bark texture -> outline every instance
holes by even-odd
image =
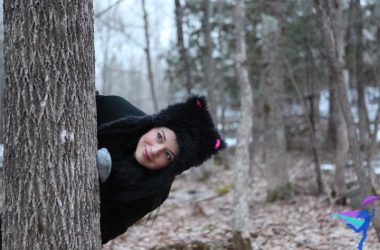
[[[357,94],[357,102],[359,121],[358,119],[359,131],[359,140],[361,149],[364,149],[368,141],[369,137],[369,121],[367,108],[365,102],[365,84],[363,80],[363,20],[362,9],[361,5],[360,0],[351,0],[349,9],[350,17],[349,15],[348,41],[347,59],[347,63],[349,71],[350,86],[356,86]]]
[[[330,86],[329,91],[329,109],[328,122],[328,126],[326,136],[326,143],[328,148],[335,148],[337,143],[335,121],[335,117],[337,114],[333,111],[335,111],[335,107],[333,106],[338,105],[338,104],[336,100],[336,94],[333,87],[331,78],[330,76],[329,83]]]
[[[335,114],[334,119],[336,131],[336,153],[335,162],[336,167],[334,179],[334,189],[336,193],[335,198],[336,196],[336,204],[345,204],[346,197],[346,192],[347,190],[345,181],[346,179],[345,175],[346,163],[348,158],[349,148],[349,144],[346,123],[340,105],[333,105]],[[330,100],[336,102],[338,100]]]
[[[331,18],[330,11],[326,11],[328,6],[331,2],[327,1],[314,0],[315,5],[317,12],[317,18],[318,24],[322,33],[324,47],[325,47],[327,59],[334,84],[336,88],[336,93],[347,127],[348,138],[350,146],[350,150],[356,175],[357,175],[360,188],[360,198],[362,199],[372,194],[372,189],[370,180],[369,169],[364,166],[362,160],[360,153],[359,142],[358,136],[356,132],[356,125],[351,110],[351,106],[348,99],[346,87],[344,83],[342,61],[338,56],[341,54],[337,51],[340,47],[336,45],[335,35],[334,30],[328,22]],[[374,215],[376,217],[372,220],[376,231],[377,236],[380,240],[380,225],[378,221],[378,216]],[[332,1],[336,5],[343,4],[338,0]]]
[[[265,119],[265,143],[266,167],[267,193],[270,200],[287,197],[270,197],[276,193],[289,183],[289,179],[287,170],[285,129],[284,125],[283,112],[284,89],[283,84],[283,68],[280,51],[282,42],[282,34],[279,19],[272,15],[263,14],[262,18],[263,22],[263,61],[262,86],[265,102],[264,100],[263,112]]]
[[[326,6],[329,10],[330,15],[328,17],[332,24],[331,29],[332,34],[334,34],[334,42],[333,46],[335,47],[336,54],[334,58],[336,65],[340,65],[341,69],[341,73],[337,73],[330,68],[332,82],[331,80],[332,86],[331,86],[337,94],[332,97],[337,98],[333,101],[337,105],[333,105],[335,115],[334,119],[336,131],[336,169],[334,179],[334,183],[336,194],[336,202],[339,204],[345,204],[346,197],[345,169],[348,158],[349,148],[348,131],[347,122],[344,117],[342,106],[339,100],[342,96],[347,95],[347,84],[342,76],[343,76],[343,68],[345,51],[344,50],[344,39],[343,16],[343,7],[339,0],[334,2],[328,2]],[[339,89],[339,85],[343,86],[345,88]]]
[[[216,99],[215,90],[216,86],[215,79],[215,72],[214,61],[212,55],[213,47],[213,43],[211,37],[210,13],[210,0],[202,0],[202,7],[204,15],[202,21],[202,25],[204,36],[205,55],[204,56],[204,81],[206,85],[207,89],[208,96],[208,100],[210,112],[214,118],[214,120],[217,121],[215,118],[217,118],[216,109],[216,104],[217,106]]]
[[[371,152],[377,150],[376,145],[378,129],[378,125],[380,118],[380,104],[379,106],[376,115],[375,122],[374,131],[372,135],[371,142],[368,148],[366,149],[368,150],[367,157],[369,164],[373,153]],[[377,44],[380,45],[380,2],[376,0],[375,7],[375,12],[374,10],[375,15],[376,25],[377,29],[376,30]],[[379,82],[380,77],[379,73],[380,65],[380,51],[378,50],[377,49],[376,57],[375,72],[376,82]],[[378,240],[380,241],[380,227],[379,216],[377,215],[372,222],[373,222]],[[377,185],[377,187],[379,186],[378,182],[378,178],[374,174],[372,171],[374,181]],[[375,210],[379,211],[380,207],[377,205]],[[367,167],[371,167],[370,163]]]
[[[184,73],[185,71],[186,79],[186,86],[187,94],[190,95],[193,87],[193,82],[190,64],[187,50],[184,43],[183,26],[183,14],[182,7],[180,1],[181,0],[175,0],[175,14],[176,18],[177,40],[177,45],[179,50],[180,58],[182,62],[183,68]]]
[[[3,249],[100,249],[99,203],[98,182],[95,159],[96,147],[96,139],[93,26],[93,8],[91,0],[70,2],[61,0],[53,1],[36,1],[4,0],[5,45],[4,52],[6,60],[5,68],[6,80],[4,104],[5,112],[5,144],[4,167],[5,199],[3,237]]]
[[[240,87],[241,109],[241,118],[237,134],[236,161],[234,186],[235,184],[234,195],[234,203],[235,205],[233,227],[234,231],[239,235],[240,243],[236,241],[236,244],[241,246],[242,242],[246,242],[242,244],[248,248],[239,248],[241,249],[250,249],[251,245],[243,239],[249,239],[249,234],[251,229],[251,225],[249,209],[250,180],[249,179],[250,157],[249,142],[251,138],[253,121],[252,116],[253,96],[248,74],[246,62],[247,58],[246,51],[245,32],[244,28],[245,10],[244,0],[237,0],[235,8],[235,16],[236,38],[235,42],[236,50],[236,66],[238,81]]]
[[[154,112],[158,111],[158,104],[157,97],[155,91],[155,86],[153,73],[151,55],[150,43],[149,28],[148,16],[145,5],[145,0],[142,0],[142,8],[144,20],[144,24],[145,38],[146,46],[144,50],[146,55],[147,62],[148,78],[150,85],[151,97],[152,97]]]

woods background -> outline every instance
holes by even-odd
[[[380,194],[380,164],[378,127],[380,116],[380,1],[371,0],[297,1],[256,0],[252,1],[208,0],[94,0],[95,81],[97,90],[102,94],[123,96],[145,112],[152,113],[191,94],[207,95],[211,112],[228,144],[227,150],[204,166],[180,177],[157,220],[150,229],[144,222],[128,230],[127,234],[104,248],[154,249],[167,246],[179,249],[302,249],[354,249],[360,235],[346,229],[345,225],[328,217],[335,211],[358,209],[360,200],[371,194]],[[365,245],[369,249],[379,249],[380,222],[377,214]],[[4,55],[0,49],[0,83],[4,85]],[[171,213],[183,216],[167,225]],[[187,225],[190,216],[193,223],[200,223],[191,226]],[[1,46],[4,38],[0,31]]]

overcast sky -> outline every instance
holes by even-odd
[[[95,19],[95,41],[96,63],[96,89],[102,90],[102,76],[103,62],[108,48],[108,63],[112,57],[117,59],[117,65],[123,69],[116,69],[125,72],[138,72],[141,77],[141,82],[138,86],[146,85],[149,90],[149,85],[146,67],[144,24],[142,8],[142,0],[125,0],[100,17]],[[170,48],[170,44],[175,41],[176,33],[175,25],[174,0],[145,0],[149,21],[150,46],[151,50],[152,64],[155,79],[156,95],[162,98],[162,105],[166,104],[166,99],[168,82],[164,77],[164,73],[166,66],[165,59],[161,57],[166,54]],[[94,0],[94,8],[95,16],[120,0]],[[107,22],[114,26],[122,21],[124,25],[124,33],[110,29],[103,23]],[[115,85],[119,81],[123,81],[129,84],[136,84],[136,81],[129,79],[121,79],[121,77],[111,80]],[[135,96],[128,96],[117,91],[117,93],[111,93],[121,95],[128,99],[132,99]],[[139,99],[149,100],[151,96],[147,95],[144,97],[139,97]],[[150,111],[149,106],[144,111]],[[139,92],[145,92],[140,90],[134,89]],[[112,64],[110,68],[115,69]]]

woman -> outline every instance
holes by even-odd
[[[102,242],[105,243],[126,231],[128,227],[161,205],[167,199],[172,183],[176,176],[193,166],[198,166],[225,147],[225,143],[216,128],[208,111],[206,101],[204,97],[195,96],[188,98],[186,102],[174,104],[154,115],[147,115],[120,97],[114,96],[97,96],[98,130],[98,164],[101,181],[100,185],[101,203],[101,226]]]

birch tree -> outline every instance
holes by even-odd
[[[250,157],[250,151],[248,146],[251,138],[252,130],[252,119],[253,99],[252,88],[250,84],[247,68],[247,61],[245,35],[245,5],[244,0],[237,0],[235,8],[235,27],[236,32],[235,36],[236,58],[235,58],[237,77],[240,89],[241,120],[237,132],[236,161],[234,184],[234,219],[233,223],[234,237],[234,241],[236,249],[251,249],[249,234],[251,229],[251,225],[249,209],[250,180],[249,179]]]
[[[283,6],[282,2],[270,2],[267,13],[262,15],[263,31],[263,42],[262,51],[263,59],[262,82],[261,81],[265,102],[264,100],[263,111],[265,124],[264,141],[266,165],[265,172],[267,184],[267,199],[271,201],[278,199],[284,199],[289,197],[291,188],[289,184],[289,180],[286,159],[286,144],[284,120],[283,116],[284,94],[284,88],[283,84],[284,78],[283,71],[284,73],[281,57],[282,35],[280,21],[278,14]]]
[[[184,43],[183,24],[183,10],[181,5],[180,0],[175,0],[175,12],[176,20],[177,40],[177,44],[179,52],[183,67],[183,71],[185,72],[186,78],[186,86],[187,94],[190,95],[193,87],[193,82],[191,70],[190,63],[187,50]]]
[[[215,90],[216,86],[215,79],[215,74],[214,61],[212,56],[213,46],[211,37],[210,16],[210,0],[202,0],[202,6],[204,17],[203,15],[202,25],[204,37],[205,54],[204,57],[204,81],[207,88],[208,98],[209,102],[210,112],[215,119],[216,116],[216,107]]]
[[[337,95],[334,95],[330,100],[330,102],[334,102],[336,104],[332,106],[334,114],[333,119],[336,134],[335,136],[336,140],[335,149],[336,153],[335,158],[335,166],[334,184],[335,196],[334,203],[342,205],[346,203],[346,195],[347,189],[345,179],[346,181],[345,173],[346,163],[348,158],[349,152],[349,146],[347,126],[344,118],[342,109],[337,99]],[[336,86],[333,82],[331,87],[335,89],[334,93],[336,93]]]
[[[377,142],[377,136],[379,127],[380,115],[380,101],[378,101],[378,105],[375,117],[373,121],[373,128],[371,128],[371,133],[369,133],[369,138],[365,147],[366,151],[365,153],[367,165],[370,170],[372,170],[370,173],[371,175],[371,182],[374,189],[379,193],[380,187],[379,179],[373,170],[372,157],[376,154],[377,148],[376,146]],[[380,47],[380,1],[375,1],[374,12],[375,26],[376,28],[375,35],[377,39],[376,40],[375,44]],[[380,53],[377,49],[374,55],[374,63],[373,67],[375,82],[377,83],[377,87],[379,87],[380,77],[379,73],[380,65]]]
[[[4,126],[5,131],[4,174],[5,197],[3,225],[3,249],[100,249],[99,203],[98,182],[95,158],[96,148],[95,93],[93,23],[93,6],[91,0],[76,1],[69,4],[64,0],[50,1],[34,1],[4,0],[5,46],[5,73],[6,79],[4,108],[5,112]]]
[[[331,33],[334,37],[334,45],[336,54],[334,58],[335,62],[340,68],[338,73],[333,70],[330,65],[331,83],[331,87],[334,94],[330,99],[332,103],[333,119],[336,135],[335,134],[336,142],[336,155],[335,160],[336,166],[334,179],[335,201],[338,204],[346,204],[346,192],[347,190],[345,180],[345,170],[349,152],[349,146],[347,120],[346,122],[343,112],[345,112],[342,108],[342,104],[339,100],[342,95],[347,95],[347,85],[344,80],[343,76],[344,54],[344,39],[343,16],[343,6],[337,1],[334,3],[330,2],[326,2],[326,7],[330,16],[326,17],[331,25]],[[344,87],[341,91],[345,91],[342,94],[338,87],[340,83]]]
[[[152,66],[151,51],[150,44],[149,27],[148,16],[145,5],[145,0],[142,0],[142,7],[144,22],[144,30],[146,46],[144,50],[146,55],[147,65],[148,74],[148,78],[150,85],[151,96],[152,98],[153,103],[154,111],[158,111],[158,104],[157,97],[155,92],[155,88],[153,72]]]

